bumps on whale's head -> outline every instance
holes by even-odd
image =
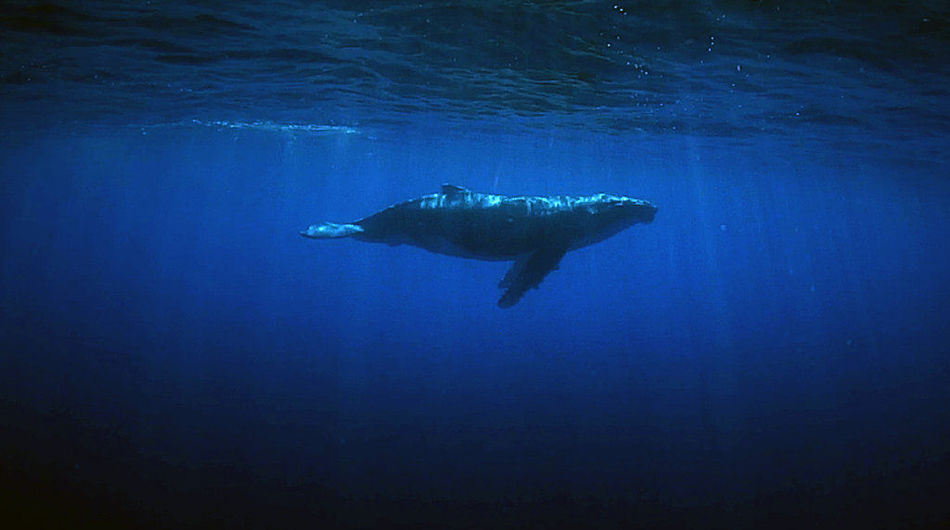
[[[632,199],[624,197],[624,202],[622,207],[630,211],[635,216],[638,218],[639,222],[649,223],[654,220],[658,208],[652,203],[648,201],[639,199]]]
[[[607,217],[619,220],[647,223],[652,222],[657,211],[657,207],[648,201],[644,200],[606,194],[599,194],[586,198],[586,205],[590,212],[597,216]]]

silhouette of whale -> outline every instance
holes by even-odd
[[[316,239],[345,238],[396,245],[407,244],[440,254],[473,259],[514,262],[498,286],[506,290],[497,304],[502,308],[512,307],[530,289],[538,286],[550,271],[555,269],[566,252],[602,241],[637,223],[650,223],[658,209],[648,201],[605,194],[585,196],[523,196],[511,197],[473,192],[460,186],[444,184],[440,193],[427,195],[394,205],[360,220],[345,224],[327,223],[313,225],[299,233],[304,237]]]

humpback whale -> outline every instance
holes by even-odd
[[[345,224],[329,223],[316,224],[299,233],[305,237],[315,239],[352,238],[361,241],[414,246],[436,253],[472,259],[514,262],[499,284],[505,291],[497,304],[504,309],[516,304],[529,289],[538,287],[548,273],[555,269],[566,252],[602,241],[637,223],[650,223],[658,209],[649,201],[605,194],[582,196],[506,196],[480,193],[446,183],[439,193],[427,195],[394,205],[362,219]]]

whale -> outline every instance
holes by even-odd
[[[584,196],[508,196],[474,192],[462,186],[443,184],[439,192],[402,202],[350,223],[326,222],[309,226],[299,234],[310,239],[330,239],[349,238],[365,242],[415,246],[434,253],[470,259],[513,262],[499,284],[504,291],[497,305],[502,308],[512,307],[530,290],[538,287],[547,275],[556,268],[566,253],[604,240],[636,224],[653,222],[657,209],[650,201],[602,193]]]

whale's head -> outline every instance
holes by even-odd
[[[606,239],[637,223],[649,223],[653,221],[658,208],[650,202],[645,200],[605,194],[600,194],[582,198],[577,205],[587,218],[583,236],[574,241],[572,248],[580,248]]]
[[[594,197],[589,206],[591,212],[594,216],[602,219],[605,223],[610,224],[616,222],[628,225],[638,223],[649,223],[653,221],[658,208],[650,202],[645,200],[613,195],[602,194]]]

